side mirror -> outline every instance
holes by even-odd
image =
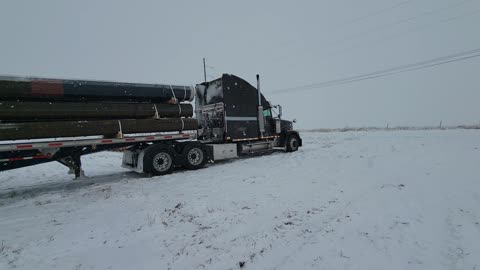
[[[295,119],[293,119],[292,122],[295,123],[298,121]]]

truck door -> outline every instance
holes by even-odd
[[[265,121],[264,120],[265,126],[265,131],[264,136],[271,136],[275,134],[275,124],[274,120],[272,116],[271,108],[268,108],[263,110],[263,114]]]

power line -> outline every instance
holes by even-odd
[[[430,67],[432,67],[449,63],[456,62],[469,59],[471,58],[480,57],[480,54],[476,54],[478,55],[473,55],[460,58],[441,62],[424,66],[407,69],[389,73],[381,74],[352,80],[344,81],[334,84],[325,85],[318,87],[307,88],[303,90],[307,90],[317,88],[321,88],[333,86],[343,84],[371,79],[387,76],[389,76],[405,72],[418,70]]]
[[[416,15],[403,19],[398,20],[387,24],[380,25],[362,32],[347,36],[343,38],[328,42],[324,45],[338,45],[350,40],[360,38],[367,35],[380,31],[387,29],[394,26],[414,21],[419,18],[432,15],[446,10],[453,9],[473,1],[475,0],[461,0],[463,1],[451,3],[435,9],[431,9]],[[479,13],[479,10],[467,14],[463,14],[440,21],[440,23],[445,23],[457,20],[469,16]],[[422,25],[421,27],[417,27],[409,29],[401,33],[402,35],[418,31],[433,25],[432,23],[427,25]],[[329,54],[337,55],[342,52],[358,47],[355,45],[338,50],[331,50]],[[385,9],[387,10],[391,9],[401,4],[406,4],[410,1],[405,1]],[[285,59],[285,56],[284,56],[273,59],[276,61],[281,59]],[[390,35],[387,39],[391,39],[399,35]],[[378,42],[383,42],[388,40],[382,39],[375,41]],[[356,19],[363,18],[360,17]],[[370,15],[366,15],[367,17]]]
[[[440,61],[454,58],[459,57],[466,55],[475,53],[480,52],[480,47],[479,49],[453,54],[448,56],[440,57],[428,60],[415,63],[395,67],[383,70],[369,73],[355,76],[348,78],[342,79],[340,80],[344,80],[348,79],[349,80],[367,76],[375,75],[378,73],[383,73],[392,72],[417,66],[430,64],[436,62]],[[334,83],[338,81],[339,80],[335,80],[333,81],[328,82],[330,83]]]
[[[436,58],[411,64],[403,65],[395,67],[377,71],[349,77],[333,80],[328,81],[320,83],[315,83],[293,88],[295,89],[302,88],[317,87],[336,83],[344,81],[348,81],[353,80],[360,78],[372,76],[383,73],[394,72],[399,70],[411,68],[417,66],[425,65],[440,61],[454,58],[459,57],[466,55],[480,52],[480,48],[472,50],[445,56]],[[282,89],[274,92],[286,90],[290,90],[292,88],[288,88],[286,89]]]
[[[391,6],[378,10],[372,12],[368,14],[352,19],[348,21],[341,25],[341,27],[342,27],[358,22],[363,21],[371,17],[373,17],[389,11],[400,7],[410,3],[413,1],[411,0],[407,0],[395,4]]]
[[[340,24],[332,25],[334,26],[329,26],[329,31],[334,31],[338,30],[343,27],[347,26],[360,21],[363,21],[371,17],[373,17],[389,11],[403,6],[412,2],[412,0],[407,0],[395,4],[391,6],[378,10],[372,12],[368,14],[352,19]],[[284,57],[277,57],[273,59],[275,60],[284,59]],[[287,42],[280,45],[282,47],[291,42]],[[470,0],[465,0],[468,1],[472,1]]]
[[[439,24],[448,23],[466,18],[480,13],[480,9],[479,9],[449,17],[438,21],[433,23],[424,24],[420,26],[411,27],[405,31],[391,35],[381,37],[369,42],[369,45],[373,45],[376,46],[399,37],[426,29],[432,26],[435,26]],[[353,43],[353,45],[336,51],[332,55],[338,55],[350,50],[359,46]]]
[[[446,56],[436,58],[411,64],[399,66],[382,70],[380,70],[359,75],[346,77],[344,78],[317,83],[306,85],[275,90],[268,92],[271,93],[276,93],[289,92],[295,90],[305,90],[317,88],[322,88],[359,81],[364,80],[393,75],[395,74],[427,68],[445,64],[454,62],[461,61],[473,58],[480,56],[480,48],[472,50],[458,53]]]
[[[448,5],[435,9],[432,9],[410,17],[402,19],[389,23],[381,25],[375,27],[362,32],[347,36],[341,39],[334,41],[328,43],[328,44],[335,45],[354,39],[358,38],[395,26],[413,21],[423,17],[428,16],[447,10],[451,9],[456,8],[474,0],[462,0],[464,1],[452,3]]]
[[[460,19],[462,19],[466,17],[480,13],[480,9],[479,9],[463,14],[462,14],[452,17],[443,20],[440,22],[447,22],[454,21]]]

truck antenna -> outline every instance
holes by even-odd
[[[261,99],[260,84],[260,77],[258,73],[256,76],[257,81],[257,85],[258,101],[258,106],[259,106],[263,105],[261,103]]]
[[[261,101],[260,79],[260,78],[259,74],[256,75],[257,80],[257,84],[258,102],[258,116],[257,114],[259,128],[260,138],[263,138],[265,130],[265,122],[263,114],[263,109]]]

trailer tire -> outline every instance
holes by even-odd
[[[185,145],[182,151],[183,162],[181,163],[183,164],[185,168],[192,170],[200,169],[200,168],[204,167],[207,161],[207,151],[205,146],[199,143],[187,143],[189,144]]]
[[[286,151],[289,152],[293,152],[297,151],[300,145],[300,140],[298,135],[294,134],[290,134],[287,138],[286,143]]]
[[[174,152],[171,146],[164,145],[156,145],[146,151],[143,162],[144,164],[144,172],[153,175],[163,175],[168,174],[172,172],[175,166],[174,162],[175,160]]]

